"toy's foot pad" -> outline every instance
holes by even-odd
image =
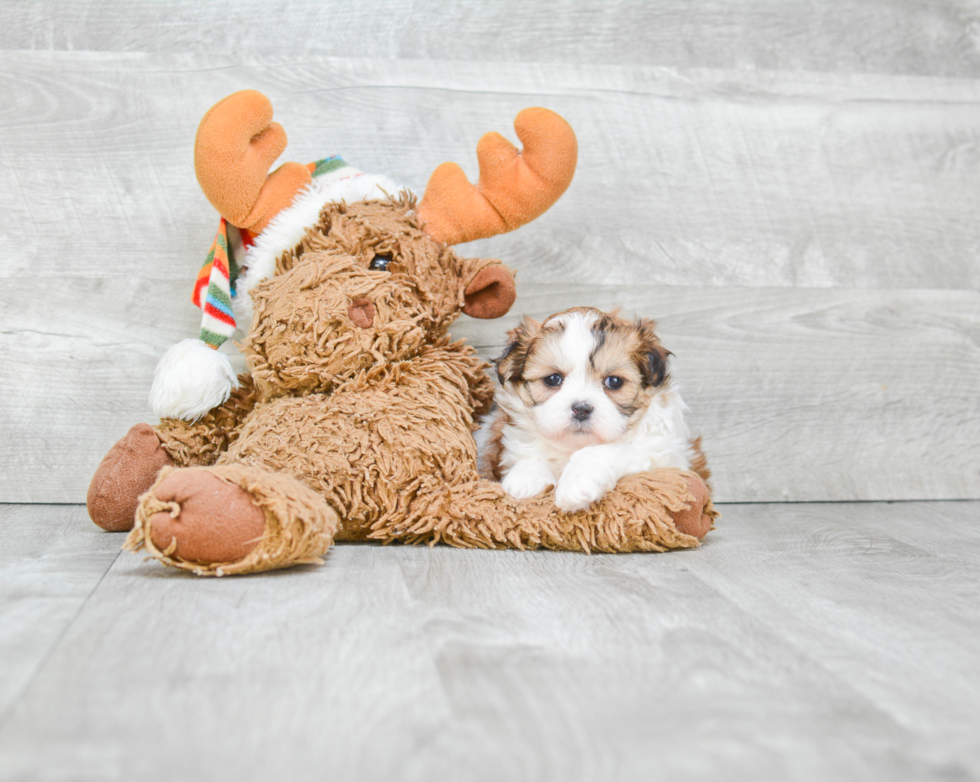
[[[93,522],[107,531],[128,531],[134,526],[135,514],[139,497],[151,487],[161,468],[174,464],[151,425],[142,423],[133,426],[123,438],[113,445],[100,464],[91,482],[87,496],[87,509]]]
[[[674,524],[678,531],[695,537],[702,540],[712,527],[712,518],[703,511],[708,506],[709,496],[709,490],[701,479],[694,475],[686,477],[689,491],[695,500],[688,508],[673,515]]]
[[[239,486],[221,479],[205,469],[190,468],[178,471],[163,479],[153,490],[154,503],[170,505],[170,510],[153,513],[147,520],[147,531],[155,547],[168,556],[199,563],[236,562],[250,553],[259,542],[266,528],[266,513],[253,502],[251,495]]]

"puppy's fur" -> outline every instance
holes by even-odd
[[[515,498],[532,497],[555,485],[555,504],[564,511],[581,510],[603,496],[625,475],[660,467],[695,470],[706,482],[709,476],[699,439],[692,440],[683,416],[686,406],[671,384],[667,368],[668,351],[658,341],[652,320],[628,321],[592,308],[574,308],[547,318],[542,324],[526,318],[509,335],[509,346],[496,363],[499,386],[495,400],[497,405],[478,434],[481,473],[502,482],[504,489]]]

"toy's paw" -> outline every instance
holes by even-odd
[[[605,465],[593,458],[587,449],[583,449],[572,456],[562,473],[555,491],[555,504],[562,511],[573,512],[585,509],[601,498],[616,485],[617,477],[610,470],[604,469]]]
[[[712,527],[712,520],[704,511],[709,499],[709,490],[703,481],[696,475],[690,475],[686,477],[688,489],[693,498],[693,502],[685,509],[673,515],[674,524],[678,531],[702,539]]]
[[[126,435],[113,446],[103,459],[96,471],[87,493],[87,509],[93,522],[107,531],[129,531],[134,525],[139,496],[150,488],[162,468],[174,464],[151,425],[141,423],[132,427]]]
[[[189,468],[176,471],[162,480],[144,500],[170,505],[171,510],[154,513],[146,521],[146,532],[156,548],[168,555],[199,563],[230,563],[243,559],[258,543],[266,527],[265,513],[240,486],[218,478],[205,468]]]
[[[544,492],[555,483],[553,475],[546,465],[529,461],[519,462],[506,474],[502,481],[502,487],[508,494],[516,499],[524,499],[536,496]]]

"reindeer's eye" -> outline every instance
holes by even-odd
[[[604,385],[608,388],[612,390],[616,390],[622,387],[624,382],[623,378],[616,376],[610,376],[605,378]]]
[[[553,374],[548,376],[542,379],[546,386],[554,388],[560,386],[564,379],[562,375],[558,373]]]
[[[389,264],[393,261],[392,256],[380,254],[374,257],[369,264],[369,269],[379,271],[387,271]]]

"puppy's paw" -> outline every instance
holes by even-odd
[[[600,499],[616,485],[616,477],[594,461],[588,458],[575,458],[583,452],[578,452],[572,458],[562,473],[555,491],[555,504],[561,511],[570,512],[586,509],[594,502]]]
[[[549,470],[537,466],[518,463],[504,477],[501,483],[502,487],[508,494],[516,499],[524,499],[536,496],[542,493],[555,483],[554,478]]]
[[[588,508],[594,502],[606,494],[607,488],[593,478],[585,478],[574,482],[566,479],[563,475],[559,482],[555,492],[555,504],[561,510],[567,512],[574,512]]]

